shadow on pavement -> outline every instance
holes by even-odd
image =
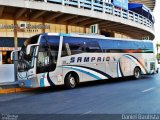
[[[83,88],[92,87],[104,85],[113,84],[118,84],[123,82],[127,82],[141,80],[150,80],[151,77],[151,80],[154,75],[145,75],[143,76],[139,79],[135,79],[132,77],[117,78],[113,79],[101,80],[95,81],[85,82],[78,84],[76,88],[73,89],[79,89]],[[72,90],[70,89],[66,89],[64,85],[60,85],[62,86],[56,86],[41,88],[37,88],[33,90],[25,92],[25,93],[36,94],[41,94],[53,92],[63,91]]]

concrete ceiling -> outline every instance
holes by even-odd
[[[131,2],[142,3],[153,11],[155,7],[156,1],[157,0],[129,0],[129,2]]]
[[[80,9],[68,6],[64,6],[55,4],[51,4],[49,3],[47,4],[42,2],[38,2],[26,1],[29,3],[25,4],[24,5],[25,1],[20,1],[23,3],[17,5],[17,4],[10,3],[10,6],[8,2],[5,3],[0,1],[1,6],[0,7],[0,18],[2,19],[21,20],[38,22],[42,22],[58,24],[71,25],[75,26],[88,27],[93,24],[99,24],[100,29],[104,31],[113,31],[124,34],[136,39],[141,39],[143,35],[144,36],[149,36],[151,40],[153,40],[155,36],[154,35],[154,30],[141,24],[136,23],[132,21],[122,18],[108,14],[103,14],[99,12],[93,11],[95,12],[90,12],[90,10],[88,10]],[[99,16],[98,18],[96,17]]]

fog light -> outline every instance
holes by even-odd
[[[20,84],[20,87],[24,87],[25,85],[24,81],[23,83],[22,81]]]

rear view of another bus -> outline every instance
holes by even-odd
[[[143,58],[145,62],[145,66],[148,72],[146,73],[151,74],[152,74],[156,72],[157,72],[158,67],[157,69],[156,59],[154,51],[154,47],[153,42],[148,40],[144,40],[143,42],[145,43],[143,44],[145,49],[141,52],[143,52],[147,54],[143,54]]]

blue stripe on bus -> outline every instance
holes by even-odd
[[[80,67],[88,69],[98,73],[110,79],[113,78],[112,76],[104,72],[97,69],[84,66],[74,65],[66,65],[69,66],[74,66],[72,67],[76,66],[74,67]]]
[[[26,80],[25,83],[25,87],[31,87],[31,80]]]
[[[76,67],[80,67],[88,69],[96,72],[110,79],[111,77],[112,79],[112,77],[104,72],[101,71],[96,69],[84,66],[73,65],[74,66]],[[72,66],[72,65],[68,65],[68,66]]]
[[[45,72],[40,79],[40,87],[44,87],[46,85],[44,84]]]
[[[45,86],[44,83],[44,78],[41,78],[40,81],[40,87],[44,87]]]
[[[77,68],[67,67],[63,67],[66,68],[71,69],[81,72],[90,76],[96,79],[97,80],[103,79],[98,76],[89,72],[87,72],[83,70]]]

